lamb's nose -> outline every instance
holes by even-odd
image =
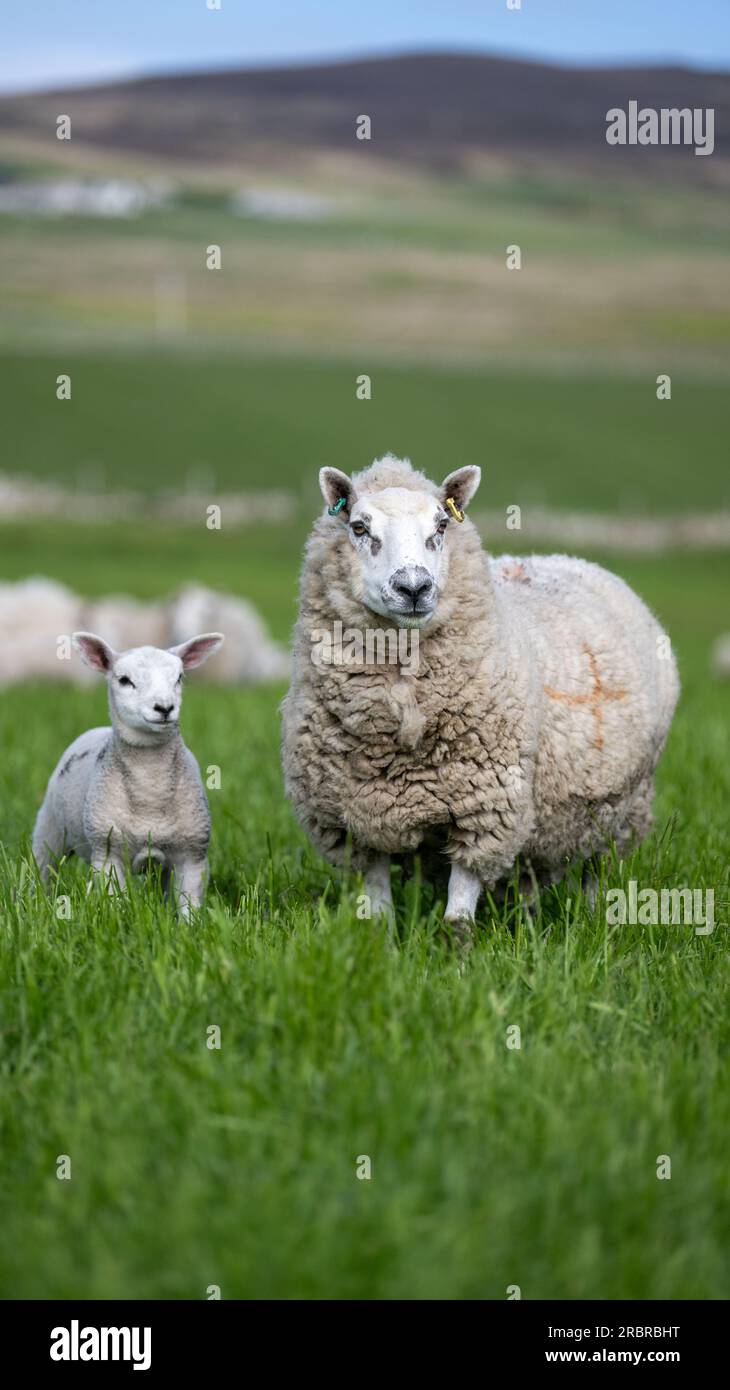
[[[394,591],[410,601],[415,607],[420,599],[425,598],[433,588],[433,581],[427,570],[422,567],[416,567],[412,569],[401,569],[394,574],[391,581],[391,585]]]
[[[154,710],[163,715],[166,719],[174,707],[172,703],[168,706],[164,706],[160,704],[154,704]]]

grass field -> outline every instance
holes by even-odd
[[[222,791],[210,794],[214,820],[213,881],[206,910],[191,928],[175,924],[153,884],[139,881],[127,902],[87,895],[81,866],[65,866],[58,889],[71,896],[70,920],[58,919],[35,883],[25,838],[47,773],[68,738],[103,717],[103,692],[73,694],[35,687],[6,694],[0,711],[3,835],[8,853],[0,875],[3,1178],[0,1193],[0,1290],[4,1296],[203,1298],[212,1283],[227,1297],[501,1298],[517,1283],[524,1298],[725,1298],[729,1293],[727,1139],[730,1118],[727,930],[700,937],[687,927],[608,927],[570,885],[550,892],[533,924],[512,907],[481,913],[478,945],[464,962],[437,943],[438,902],[416,879],[398,887],[399,945],[355,914],[356,885],[329,873],[306,843],[282,797],[274,693],[189,690],[184,711],[185,734],[202,763],[222,766]],[[605,883],[715,887],[718,922],[727,922],[729,774],[725,696],[692,669],[662,771],[656,833],[630,862],[607,866]],[[672,1158],[671,1182],[656,1179],[657,1156]],[[71,1182],[55,1177],[59,1154],[71,1157]],[[521,1028],[521,1051],[506,1048],[507,1028]],[[357,1180],[356,1160],[371,1158],[371,1181]],[[211,1024],[221,1028],[221,1050],[206,1047]]]
[[[548,893],[533,922],[513,906],[481,909],[478,945],[464,961],[438,942],[439,897],[417,879],[397,883],[398,943],[355,915],[358,885],[330,872],[308,845],[284,799],[278,760],[278,690],[210,690],[190,685],[183,714],[184,734],[203,766],[220,765],[223,788],[210,794],[214,826],[211,887],[206,909],[192,927],[176,925],[153,883],[137,882],[128,901],[87,896],[85,869],[71,861],[56,890],[70,895],[70,921],[39,891],[29,859],[28,837],[48,773],[65,745],[83,728],[105,720],[103,687],[81,692],[38,685],[5,691],[0,707],[0,1037],[0,1123],[3,1164],[0,1198],[0,1294],[6,1297],[203,1298],[214,1283],[225,1297],[502,1298],[517,1283],[524,1298],[726,1298],[730,1292],[727,1140],[730,1118],[727,927],[701,937],[688,927],[610,927],[570,883]],[[684,695],[660,774],[656,831],[630,862],[606,865],[604,884],[714,888],[717,924],[727,923],[730,783],[727,693],[707,676],[710,643],[726,621],[730,559],[711,554],[611,560],[669,625],[680,659]],[[191,577],[251,595],[281,638],[292,621],[300,527],[214,533],[149,525],[100,527],[48,524],[2,528],[3,573],[48,572],[91,593],[120,588],[150,596]],[[671,1181],[656,1179],[658,1155],[672,1158]],[[71,1158],[71,1182],[56,1178],[56,1159]],[[506,1047],[508,1027],[521,1028],[521,1050]],[[355,1176],[362,1155],[373,1163],[370,1181]],[[221,1028],[221,1050],[206,1047],[211,1025]]]
[[[654,514],[730,508],[730,478],[727,467],[728,391],[724,381],[676,378],[671,401],[656,400],[656,370],[633,378],[609,374],[565,376],[512,371],[442,370],[365,362],[372,379],[372,400],[357,400],[355,386],[360,367],[312,361],[264,360],[155,353],[77,354],[0,355],[0,373],[5,404],[5,470],[77,487],[131,488],[153,493],[193,486],[214,491],[285,488],[300,496],[306,523],[319,504],[317,472],[324,463],[355,471],[390,449],[436,477],[464,463],[478,463],[484,471],[479,506],[538,505]],[[71,400],[56,399],[56,376],[62,372],[72,377]]]
[[[222,789],[209,792],[213,817],[212,879],[206,908],[191,927],[175,923],[154,882],[137,881],[123,901],[87,894],[85,866],[66,863],[55,891],[71,898],[68,921],[37,888],[28,839],[48,775],[65,745],[85,727],[105,721],[104,692],[28,684],[3,693],[0,709],[0,1296],[200,1299],[216,1284],[224,1297],[501,1298],[516,1284],[525,1298],[726,1298],[730,1293],[728,882],[730,771],[727,690],[709,678],[710,644],[727,625],[728,552],[601,558],[633,584],[669,628],[679,659],[684,692],[659,778],[656,831],[630,861],[606,863],[603,884],[714,889],[717,930],[704,936],[687,927],[611,927],[570,882],[546,894],[532,921],[514,904],[482,906],[476,948],[463,960],[439,943],[439,886],[397,880],[398,941],[356,916],[357,883],[329,871],[307,843],[284,799],[278,756],[280,690],[211,690],[191,682],[183,712],[183,733],[203,766],[220,765]],[[322,462],[354,469],[388,447],[407,452],[432,475],[473,460],[484,465],[484,505],[534,504],[655,514],[728,506],[726,391],[709,381],[682,382],[670,405],[657,403],[651,380],[383,368],[370,403],[355,402],[352,374],[344,365],[132,355],[45,354],[2,359],[8,471],[84,487],[84,480],[162,493],[207,478],[212,489],[283,487],[299,497],[299,514],[285,524],[210,531],[149,520],[97,525],[58,521],[0,524],[0,578],[46,573],[89,595],[119,591],[158,597],[190,579],[250,596],[281,640],[294,620],[297,568]],[[73,401],[58,404],[52,387],[58,370],[72,371]],[[71,1157],[71,1181],[56,1178],[58,1155]],[[658,1156],[671,1157],[671,1181],[657,1180]],[[361,1155],[371,1158],[371,1180],[355,1175]],[[521,1028],[521,1049],[506,1047],[511,1026]],[[206,1046],[212,1025],[221,1028],[220,1050]]]
[[[48,149],[39,161],[7,158],[0,168],[0,183],[26,177],[121,176],[167,180],[171,203],[130,218],[0,216],[0,295],[3,300],[0,348],[39,351],[50,343],[66,357],[75,347],[107,351],[177,345],[187,351],[229,351],[353,360],[365,372],[377,361],[534,366],[563,362],[571,367],[641,368],[652,381],[660,371],[726,375],[730,319],[727,200],[722,187],[606,178],[548,166],[521,173],[494,169],[463,175],[428,175],[370,160],[305,161],[298,169],[174,167],[81,147]],[[328,214],[310,221],[238,216],[230,208],[236,190],[262,187],[320,194],[331,206]],[[518,274],[506,270],[506,248],[519,245],[524,262]],[[221,272],[206,269],[207,246],[221,247]],[[162,306],[174,299],[172,329]]]

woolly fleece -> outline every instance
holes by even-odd
[[[404,854],[436,841],[453,862],[471,870],[490,888],[511,872],[518,854],[555,879],[570,861],[604,850],[613,838],[621,851],[650,827],[654,772],[668,732],[680,686],[669,641],[645,605],[622,580],[595,564],[562,555],[489,559],[470,520],[448,525],[449,572],[435,615],[419,635],[419,663],[414,673],[397,664],[321,665],[312,660],[313,632],[330,630],[337,619],[347,628],[387,630],[388,621],[370,612],[357,598],[356,560],[343,520],[324,513],[315,523],[306,551],[294,645],[293,679],[283,707],[283,759],[286,787],[300,822],[327,861],[365,868],[373,852]],[[388,456],[352,479],[358,496],[392,487],[439,494],[439,488],[404,461]]]

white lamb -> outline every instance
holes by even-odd
[[[161,864],[167,881],[173,873],[181,910],[186,918],[202,901],[205,888],[210,827],[209,809],[197,762],[184,743],[179,730],[183,672],[200,665],[218,650],[225,639],[220,633],[205,633],[168,650],[145,646],[118,653],[93,633],[75,632],[72,640],[86,664],[106,675],[112,726],[89,729],[69,746],[52,774],[34,829],[33,851],[44,881],[53,860],[65,853],[76,853],[106,877],[111,888],[115,877],[120,888],[124,888],[126,867],[139,872],[151,858]]]

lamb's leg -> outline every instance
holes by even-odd
[[[200,907],[204,898],[208,867],[207,859],[201,860],[182,860],[174,864],[175,885],[180,915],[184,920],[189,921],[194,911]]]
[[[102,846],[92,847],[91,864],[95,874],[104,881],[107,893],[112,894],[117,887],[120,891],[124,891],[126,884],[125,868],[121,854],[113,849],[108,849],[106,843]]]
[[[390,869],[390,857],[385,854],[374,855],[368,864],[364,874],[365,893],[369,899],[371,917],[382,915],[392,921],[394,913],[392,897]]]
[[[457,863],[452,862],[448,888],[448,897],[445,918],[446,923],[463,926],[473,924],[477,905],[482,886],[481,881],[475,874]]]
[[[61,856],[64,850],[64,835],[45,801],[39,812],[34,829],[32,845],[33,853],[38,866],[42,882],[47,882],[51,864]]]

